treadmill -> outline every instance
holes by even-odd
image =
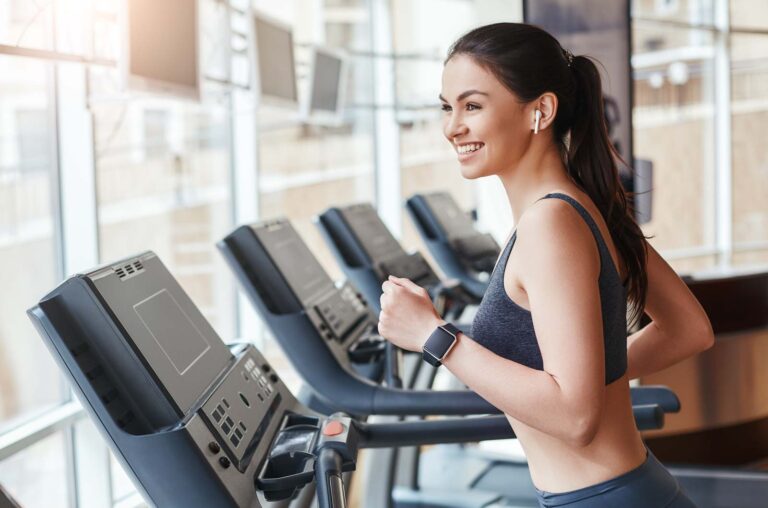
[[[389,275],[407,278],[428,291],[441,315],[450,321],[457,321],[467,306],[479,304],[482,297],[468,290],[458,280],[441,280],[427,261],[419,252],[407,253],[391,233],[370,203],[363,203],[346,206],[330,208],[317,217],[317,223],[326,241],[348,279],[359,289],[378,314],[381,285]]]
[[[448,192],[436,192],[425,194],[415,194],[406,201],[406,207],[412,220],[433,257],[447,276],[460,281],[474,297],[481,299],[487,287],[488,281],[501,251],[499,245],[491,235],[477,231],[469,215],[464,212]]]
[[[513,433],[503,416],[379,424],[358,421],[342,413],[324,417],[298,402],[263,355],[252,344],[225,344],[155,254],[148,252],[68,278],[27,313],[91,418],[147,503],[159,507],[232,507],[249,508],[294,506],[315,479],[319,508],[338,508],[347,506],[342,474],[355,469],[358,449],[507,438]],[[493,500],[485,506],[503,506]]]
[[[407,414],[425,415],[424,404],[440,409],[442,414],[470,414],[474,412],[498,412],[470,391],[441,391],[407,390],[373,385],[399,376],[386,373],[398,365],[385,353],[388,343],[375,334],[375,317],[361,296],[349,282],[335,285],[287,219],[276,219],[237,228],[221,241],[218,245],[251,301],[296,369],[315,393],[313,398],[328,405],[310,406],[329,413],[340,410],[369,414],[403,414],[390,411],[392,405],[387,399],[422,401]],[[513,500],[521,506],[536,506],[535,495],[525,463],[464,456],[463,471],[475,470],[474,475],[454,474],[467,490],[476,492],[482,498],[487,492],[502,492],[507,500]],[[662,423],[663,411],[677,411],[680,405],[673,393],[664,387],[645,387],[631,390],[639,428],[658,428]],[[430,506],[455,506],[440,504],[419,488],[418,476],[414,470],[408,478],[400,480],[401,488],[394,493],[399,506],[419,505],[428,501]],[[460,506],[483,506],[472,502],[467,493]],[[444,457],[439,450],[433,450],[434,457]],[[360,355],[360,349],[374,355]],[[411,355],[420,364],[419,355]],[[412,378],[405,386],[414,386]],[[368,368],[360,369],[361,361]],[[400,468],[408,466],[401,461]]]

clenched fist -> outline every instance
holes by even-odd
[[[423,345],[437,326],[444,323],[436,311],[426,290],[408,279],[391,276],[382,285],[383,294],[380,299],[381,309],[378,328],[379,333],[385,338],[402,349],[418,352],[422,350]]]

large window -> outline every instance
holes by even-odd
[[[714,39],[710,31],[676,27],[663,20],[639,18],[633,22],[634,111],[633,116],[635,158],[649,160],[653,163],[653,220],[644,226],[644,234],[653,236],[651,242],[655,248],[668,254],[675,253],[673,261],[678,270],[689,271],[711,266],[715,261],[715,175],[716,167],[714,90]],[[677,11],[672,9],[670,16],[676,15]]]
[[[438,99],[443,58],[450,43],[463,32],[482,23],[521,20],[520,2],[436,0],[200,0],[200,61],[203,76],[201,101],[123,91],[120,80],[120,0],[12,0],[0,2],[0,267],[0,483],[26,507],[138,506],[141,502],[132,484],[80,408],[25,312],[70,272],[151,249],[157,252],[223,338],[259,339],[259,345],[294,390],[301,382],[273,340],[263,340],[246,325],[259,320],[248,304],[238,300],[233,277],[214,245],[240,221],[288,216],[334,279],[342,275],[311,219],[328,206],[371,201],[388,214],[414,192],[450,191],[464,209],[480,207],[482,226],[503,239],[509,231],[506,200],[496,181],[468,182],[461,177],[454,152],[443,137]],[[634,155],[654,162],[654,220],[643,227],[655,245],[681,273],[719,266],[764,267],[768,264],[768,148],[763,140],[768,118],[768,5],[764,0],[633,0]],[[346,50],[349,62],[343,121],[336,124],[303,122],[296,107],[247,105],[249,94],[247,15],[250,4],[293,28],[300,97],[308,91],[310,45]],[[406,213],[401,214],[402,243],[408,248],[423,247]]]
[[[0,55],[0,264],[3,268],[2,297],[0,303],[0,431],[53,404],[60,403],[65,395],[58,371],[24,312],[52,287],[58,278],[55,208],[56,189],[54,185],[56,169],[52,163],[55,156],[53,106],[51,102],[52,66],[43,62]]]
[[[478,7],[470,3],[434,0],[422,2],[396,1],[393,20],[396,89],[397,93],[396,104],[400,138],[400,171],[402,200],[414,194],[448,190],[464,209],[469,210],[476,206],[476,185],[462,178],[455,152],[443,135],[442,118],[438,96],[441,92],[443,61],[452,42],[462,34],[475,26],[480,18]],[[402,214],[402,242],[407,249],[417,249],[429,256],[408,214]],[[429,30],[424,30],[423,20],[429,17],[436,17]],[[510,5],[505,8],[514,11]]]
[[[768,194],[768,147],[763,140],[763,134],[768,123],[768,3],[758,0],[735,0],[731,2],[730,19],[732,34],[730,38],[731,70],[731,111],[733,178],[733,232],[734,250],[733,263],[737,265],[765,265],[768,261],[768,211],[765,205],[765,198]]]

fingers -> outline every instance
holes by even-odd
[[[416,294],[421,295],[426,295],[427,293],[426,289],[423,288],[412,281],[406,278],[402,278],[396,277],[390,275],[387,282],[391,282],[400,286]]]

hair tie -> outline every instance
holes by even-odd
[[[563,52],[565,57],[566,58],[568,67],[572,67],[571,66],[573,62],[574,55],[568,50],[563,48]]]

